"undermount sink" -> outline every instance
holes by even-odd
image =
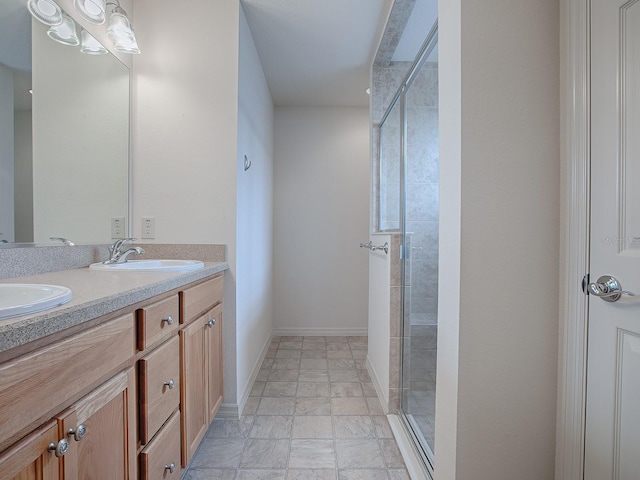
[[[0,284],[0,319],[2,319],[39,312],[62,305],[70,301],[72,297],[72,293],[70,289],[66,287],[56,285],[36,284]]]
[[[200,269],[204,267],[204,263],[200,261],[190,260],[129,260],[125,262],[109,264],[97,263],[92,264],[88,267],[93,270],[118,272],[122,271],[139,272],[175,272],[195,270]]]

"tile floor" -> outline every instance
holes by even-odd
[[[273,339],[241,419],[215,419],[183,478],[187,480],[402,480],[409,480],[404,463],[365,366],[367,337],[277,337]]]

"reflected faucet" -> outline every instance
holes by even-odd
[[[69,246],[75,246],[75,243],[68,239],[63,237],[49,237],[50,240],[55,241],[60,241],[66,245]]]
[[[101,262],[104,264],[113,264],[124,263],[129,255],[133,253],[140,255],[145,253],[144,249],[140,247],[129,246],[129,243],[136,240],[135,238],[123,238],[125,239],[120,239],[113,243],[109,248],[110,259]]]

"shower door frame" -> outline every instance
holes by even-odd
[[[406,287],[406,263],[410,258],[410,251],[406,248],[407,240],[406,218],[407,202],[406,188],[407,180],[407,163],[406,159],[407,145],[407,131],[406,94],[437,44],[438,40],[438,23],[436,19],[411,66],[381,120],[380,127],[382,127],[396,104],[400,102],[400,191],[400,229],[402,236],[400,252],[401,266],[401,320],[402,338],[404,338],[404,331],[407,296]],[[433,478],[434,464],[434,457],[431,447],[420,433],[416,433],[415,428],[402,407],[403,403],[405,382],[403,365],[400,365],[400,387],[401,394],[399,412],[402,425],[411,439],[429,475]],[[405,352],[405,344],[401,341],[400,348],[400,359],[404,364]],[[379,179],[382,178],[382,161],[380,161]]]

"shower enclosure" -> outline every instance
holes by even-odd
[[[437,22],[410,67],[403,70],[402,80],[379,125],[378,218],[378,232],[401,232],[401,283],[402,327],[399,410],[405,425],[418,446],[426,464],[433,468],[436,439],[434,435],[437,337],[439,195],[438,138],[438,91]]]

